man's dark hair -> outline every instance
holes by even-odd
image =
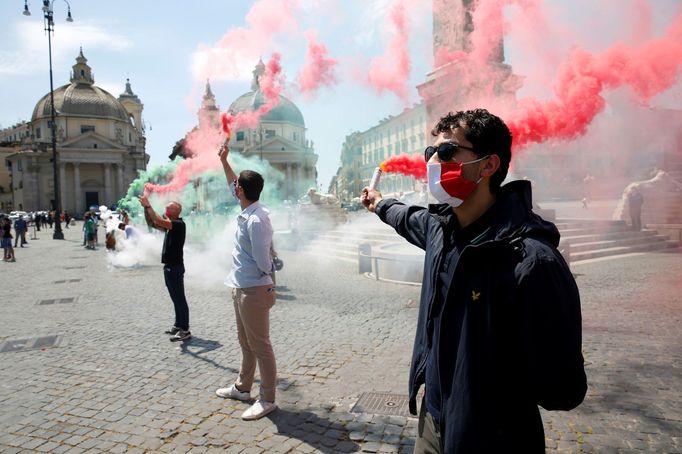
[[[498,117],[483,109],[476,109],[466,111],[450,112],[439,120],[438,124],[432,129],[431,134],[435,137],[442,133],[464,125],[465,137],[473,146],[475,154],[480,158],[488,155],[495,154],[500,158],[500,166],[496,173],[490,178],[490,188],[492,192],[498,192],[502,182],[506,178],[511,158],[511,150],[512,136],[506,124]]]
[[[240,173],[238,179],[238,185],[243,189],[246,199],[252,202],[258,201],[264,186],[264,178],[258,173],[251,170],[245,170]]]

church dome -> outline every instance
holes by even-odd
[[[55,108],[59,115],[68,116],[77,116],[91,118],[101,118],[118,120],[129,122],[129,116],[122,104],[112,95],[106,91],[94,85],[94,80],[91,70],[81,51],[74,66],[70,84],[62,86],[54,90],[54,98]],[[51,113],[51,107],[50,92],[39,100],[34,109],[31,121],[42,118],[49,118]]]
[[[259,86],[258,77],[263,74],[265,66],[261,60],[253,71],[254,77],[252,84],[252,90],[238,97],[229,107],[229,112],[234,115],[240,112],[249,112],[257,110],[261,105],[266,104],[266,100]],[[301,127],[305,127],[303,115],[296,105],[290,100],[285,97],[280,95],[278,104],[266,114],[261,117],[261,122],[289,122]]]
[[[288,99],[280,95],[280,99],[278,105],[261,117],[261,122],[289,122],[302,127],[305,127],[304,119],[302,114],[296,105]],[[240,112],[248,112],[256,110],[262,105],[266,103],[261,90],[251,91],[242,95],[233,102],[229,108],[230,113],[234,115]]]
[[[122,120],[128,122],[128,115],[123,107],[115,97],[106,91],[93,85],[72,84],[55,89],[54,96],[55,108],[60,115],[69,116],[78,116],[92,118],[104,118]],[[48,93],[35,106],[32,117],[32,121],[37,119],[50,117],[50,94]]]

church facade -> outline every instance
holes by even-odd
[[[244,155],[267,161],[274,168],[283,174],[283,178],[278,189],[284,200],[298,200],[310,187],[317,187],[317,176],[316,165],[318,157],[314,150],[314,144],[306,138],[306,129],[303,115],[296,105],[281,94],[278,105],[262,116],[258,127],[242,129],[233,132],[229,145],[231,149]],[[251,90],[237,98],[227,110],[233,115],[243,112],[250,112],[256,110],[266,102],[259,84],[259,77],[265,72],[265,66],[261,60],[254,69]]]
[[[62,209],[78,216],[90,207],[102,205],[112,206],[125,194],[129,185],[137,176],[139,170],[145,169],[149,158],[145,151],[145,138],[142,118],[143,104],[133,92],[129,80],[124,92],[117,98],[95,85],[93,73],[81,49],[73,69],[69,84],[54,89],[54,101],[56,113],[56,130],[58,174],[60,185],[60,199]],[[35,107],[25,135],[21,140],[19,150],[7,156],[6,161],[11,172],[12,188],[12,203],[15,209],[30,211],[54,209],[54,185],[52,157],[51,115],[51,100],[49,92],[39,100]]]
[[[239,153],[246,157],[263,161],[280,173],[282,178],[267,183],[277,185],[276,190],[282,200],[295,201],[302,197],[308,189],[317,185],[317,176],[316,165],[318,158],[312,142],[306,139],[306,128],[302,113],[294,103],[280,94],[278,104],[268,112],[261,116],[258,126],[254,128],[244,128],[233,131],[229,144],[231,153]],[[253,112],[266,102],[259,84],[259,77],[265,72],[265,66],[261,60],[254,69],[251,90],[235,99],[227,109],[230,114],[235,115],[241,112]],[[198,123],[194,130],[213,130],[217,131],[221,130],[220,110],[208,80],[198,113]],[[179,156],[183,158],[192,158],[193,151],[185,146],[187,136],[176,143],[169,157],[172,160]],[[203,193],[212,189],[204,187],[199,201],[210,198]],[[199,191],[199,184],[195,184]]]

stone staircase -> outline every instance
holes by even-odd
[[[617,256],[637,252],[646,252],[679,248],[679,243],[659,234],[654,230],[633,231],[622,221],[599,220],[559,219],[555,222],[562,236],[559,248],[571,263],[597,258]],[[393,229],[379,221],[375,216],[366,214],[353,217],[348,223],[333,229],[321,232],[300,249],[304,252],[314,256],[358,264],[358,248],[361,243],[368,243],[373,247],[395,243],[405,243],[404,239],[398,236]]]
[[[659,234],[654,230],[633,231],[623,221],[597,220],[578,220],[560,219],[555,223],[561,234],[561,239],[559,248],[570,263],[576,263],[585,260],[622,255],[637,252],[647,252],[680,247],[676,241],[672,241],[666,236]]]

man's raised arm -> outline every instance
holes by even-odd
[[[229,148],[226,143],[221,147],[219,155],[225,174],[227,181],[228,186],[237,180],[237,176],[231,167],[228,161]]]

